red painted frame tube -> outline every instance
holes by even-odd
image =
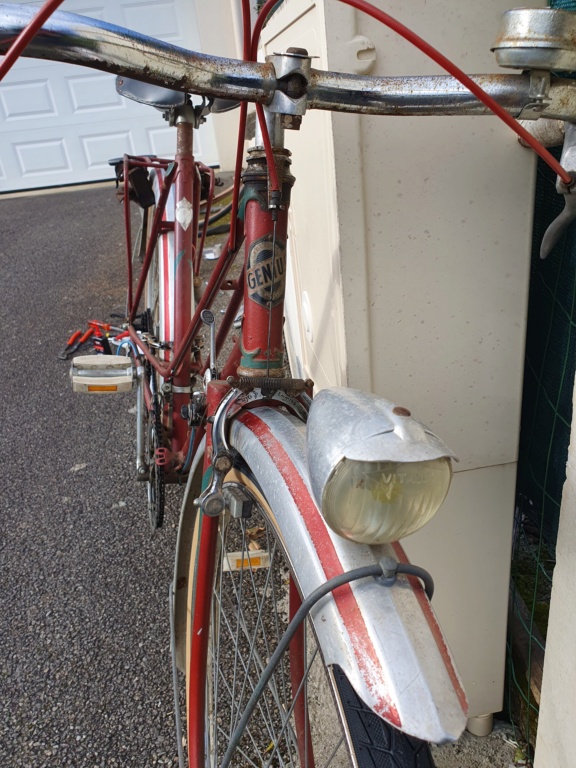
[[[243,176],[246,196],[245,215],[245,230],[246,234],[245,253],[246,273],[244,301],[244,319],[242,329],[242,355],[240,375],[251,375],[284,376],[284,363],[283,323],[286,268],[287,223],[290,192],[294,179],[289,172],[289,153],[278,145],[274,150],[274,162],[281,180],[283,206],[280,211],[268,209],[268,165],[265,153],[258,148],[250,151],[247,168]]]
[[[177,135],[177,151],[175,157],[177,168],[175,180],[175,198],[178,202],[175,213],[174,230],[174,251],[175,255],[174,276],[174,349],[180,349],[192,314],[193,300],[193,268],[195,248],[197,241],[198,213],[200,194],[200,174],[193,157],[193,125],[187,122],[181,122],[176,125]],[[190,403],[191,391],[191,362],[190,347],[186,344],[179,369],[174,369],[172,402],[173,414],[177,415],[172,421],[171,449],[174,454],[182,449],[187,439],[189,429],[187,421],[179,417],[182,406]]]
[[[210,307],[219,291],[228,271],[235,259],[244,237],[243,229],[239,229],[239,242],[236,249],[232,250],[230,246],[230,236],[200,300],[197,306],[194,316],[190,322],[186,334],[178,348],[174,353],[173,361],[165,378],[171,378],[178,369],[187,350],[198,333],[202,323],[200,315],[203,310]]]
[[[177,169],[177,164],[171,161],[168,166],[169,169],[164,178],[161,193],[158,202],[157,202],[149,239],[145,256],[134,299],[132,300],[131,260],[132,261],[131,247],[128,247],[127,255],[129,266],[128,272],[129,276],[128,299],[129,323],[132,324],[136,316],[150,266],[162,224],[162,218],[165,210],[168,197]],[[128,200],[128,205],[125,205],[125,210],[130,208]],[[127,243],[129,235],[129,229],[127,229]]]

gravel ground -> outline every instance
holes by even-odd
[[[513,728],[507,723],[495,720],[495,728],[488,737],[478,737],[466,732],[456,744],[433,748],[433,754],[437,768],[513,768],[527,765],[523,758],[523,752],[519,750],[514,738]]]
[[[68,336],[89,319],[107,319],[110,312],[123,311],[125,273],[122,216],[111,187],[0,200],[0,312],[2,335],[0,458],[7,475],[0,498],[0,672],[2,683],[0,703],[0,767],[21,768],[166,766],[177,764],[169,652],[168,587],[171,578],[178,506],[178,489],[169,488],[165,529],[152,535],[148,524],[145,488],[134,481],[134,396],[126,395],[97,398],[73,394],[68,379],[69,364],[57,358]],[[466,734],[459,743],[434,751],[438,768],[508,768],[514,764],[515,748],[506,741],[512,734],[500,725],[490,737],[482,740]]]
[[[1,201],[0,210],[0,279],[3,375],[0,380],[3,415],[0,425],[0,458],[6,474],[0,505],[0,654],[2,689],[0,701],[0,766],[18,768],[174,765],[176,761],[168,629],[168,585],[171,577],[176,517],[173,504],[164,530],[152,536],[147,519],[145,488],[134,482],[134,400],[132,396],[91,397],[73,394],[68,379],[69,364],[57,358],[70,333],[90,319],[104,319],[124,301],[124,264],[121,210],[110,188]]]

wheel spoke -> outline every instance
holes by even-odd
[[[245,703],[253,691],[265,665],[257,650],[255,642],[246,623],[243,611],[239,608],[235,611],[237,628],[235,632],[224,608],[226,601],[223,596],[222,584],[223,580],[221,573],[217,592],[215,586],[215,599],[218,604],[218,612],[219,620],[224,619],[227,632],[233,642],[234,654],[233,679],[232,688],[226,680],[224,675],[220,673],[220,663],[218,663],[214,672],[217,679],[222,681],[226,687],[230,698],[230,708],[233,713],[236,704],[236,710],[241,714],[243,701]],[[272,715],[269,708],[268,697],[264,696],[263,701],[259,703],[262,720],[265,724],[271,741],[274,741],[274,733],[271,729]],[[237,587],[234,581],[234,572],[231,568],[227,573],[231,576],[232,592],[238,601],[238,606],[242,605],[242,587]],[[250,644],[249,660],[245,660],[240,652],[240,636],[245,638]],[[244,675],[244,681],[239,697],[235,696],[238,673],[238,662],[242,668]],[[229,568],[231,564],[228,553],[224,548],[220,556],[226,558]],[[278,711],[281,706],[277,693],[274,697]],[[255,682],[250,672],[251,660],[254,667]],[[216,702],[218,689],[215,682],[216,692],[213,697]],[[232,723],[230,729],[230,735],[236,726]],[[240,572],[240,580],[243,581],[243,568]],[[243,558],[247,550],[240,553]],[[220,649],[216,656],[220,660]],[[225,544],[225,539],[221,536],[221,541]],[[261,707],[267,708],[265,713]],[[234,612],[231,606],[229,611]],[[246,695],[247,685],[249,690]]]

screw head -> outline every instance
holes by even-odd
[[[290,55],[301,57],[308,57],[309,55],[307,50],[303,48],[291,46],[287,48],[286,53]]]

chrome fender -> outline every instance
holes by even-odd
[[[392,587],[385,587],[373,579],[366,579],[340,588],[321,600],[310,613],[326,665],[339,665],[362,700],[379,715],[405,733],[435,744],[456,740],[466,726],[467,710],[466,697],[449,650],[430,604],[418,579],[400,577]],[[377,562],[385,555],[406,562],[406,556],[399,543],[372,547],[348,541],[331,531],[325,523],[312,497],[306,455],[306,429],[304,424],[288,413],[264,407],[240,413],[230,424],[230,442],[251,468],[272,509],[273,521],[305,597],[330,578],[348,570]]]

